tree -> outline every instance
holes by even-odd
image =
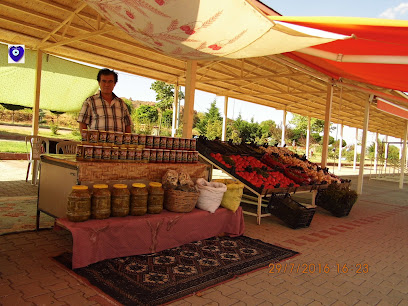
[[[222,120],[223,120],[219,110],[216,106],[216,100],[214,100],[211,104],[210,108],[208,110],[204,115],[196,124],[196,127],[201,135],[204,135],[208,137],[207,132],[208,125],[211,125],[217,123],[215,122],[220,122],[222,128]],[[219,137],[221,136],[220,134]]]
[[[150,89],[154,90],[156,93],[157,108],[158,106],[162,112],[163,111],[167,109],[171,109],[174,101],[174,92],[175,86],[170,84],[166,84],[165,82],[161,81],[156,81],[151,85]],[[179,101],[184,99],[185,97],[183,92],[179,90],[179,94],[178,97]]]
[[[158,116],[158,112],[157,108],[151,105],[140,105],[136,110],[136,117],[139,122],[144,123],[151,122],[149,123],[157,122]]]
[[[173,110],[168,109],[162,112],[162,124],[166,127],[171,127],[172,125],[172,120]]]
[[[295,126],[293,130],[293,139],[290,139],[296,141],[300,138],[302,137],[306,137],[307,133],[307,127],[308,119],[307,117],[296,114],[294,114],[292,119],[290,120],[290,124]],[[319,142],[321,137],[320,136],[320,132],[321,134],[324,130],[324,124],[325,124],[324,120],[317,119],[315,118],[311,118],[311,125],[310,123],[311,134],[312,138],[317,142]],[[331,130],[334,127],[330,127]]]
[[[242,142],[255,142],[260,144],[264,142],[262,138],[262,129],[260,125],[256,122],[255,123],[253,118],[252,117],[251,122],[248,122],[242,119],[241,114],[240,114],[236,120],[233,125],[233,129],[238,132],[239,136],[240,137]]]

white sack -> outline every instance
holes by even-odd
[[[208,211],[213,213],[217,210],[221,203],[224,194],[227,190],[227,186],[225,184],[217,182],[209,182],[202,178],[198,178],[196,182],[197,188],[200,193],[196,206],[197,208]]]

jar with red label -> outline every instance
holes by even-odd
[[[105,161],[110,161],[111,159],[111,152],[112,148],[107,146],[104,146],[102,149],[102,160]]]
[[[194,138],[190,140],[190,150],[195,151],[196,149],[196,139]]]
[[[123,145],[127,145],[127,146],[131,144],[131,133],[124,133],[123,136]]]
[[[156,163],[157,153],[158,152],[154,149],[151,149],[150,151],[150,155],[149,162],[152,163]]]
[[[82,144],[87,144],[88,142],[88,130],[86,129],[82,129],[81,132],[81,138]]]
[[[145,143],[146,148],[148,148],[152,149],[154,145],[153,144],[153,136],[151,135],[147,135],[146,138],[146,145]]]
[[[167,147],[167,138],[169,137],[164,136],[160,136],[160,143],[159,148],[162,149],[166,149]]]
[[[170,150],[173,149],[173,142],[174,138],[170,137],[167,137],[166,144],[166,149]]]
[[[100,146],[94,146],[93,155],[93,160],[96,161],[100,161],[102,158],[102,148],[104,147]]]
[[[85,145],[83,146],[84,150],[84,161],[92,161],[93,159],[93,149],[94,149],[92,145]]]
[[[185,139],[185,150],[190,150],[190,139]]]
[[[158,163],[162,163],[163,161],[163,149],[157,149],[156,152],[157,152],[156,157],[156,162]]]
[[[175,163],[176,161],[176,150],[170,150],[169,159],[169,163]]]
[[[153,136],[153,148],[155,149],[159,149],[160,147],[160,141],[161,137],[159,136]]]
[[[136,148],[134,147],[129,147],[127,153],[127,161],[129,161],[133,162],[135,159]]]
[[[128,151],[127,147],[119,147],[119,152],[118,159],[121,161],[126,161],[127,159],[127,151]]]
[[[139,135],[138,138],[138,145],[145,146],[146,144],[146,135]]]
[[[163,163],[169,163],[170,159],[170,150],[163,150]]]
[[[137,134],[131,134],[131,145],[132,145],[136,146],[139,145],[139,135]]]
[[[182,163],[183,159],[183,151],[181,150],[176,150],[176,163]]]
[[[79,161],[85,160],[84,159],[84,150],[83,145],[77,145],[76,150],[76,160]]]
[[[193,162],[196,163],[199,161],[199,152],[198,151],[194,151],[193,154]]]
[[[189,152],[184,150],[182,154],[182,161],[183,163],[187,163],[188,159],[188,154]]]
[[[107,139],[107,131],[99,131],[98,140],[98,144],[104,146],[106,145]]]
[[[123,143],[123,139],[124,133],[120,132],[115,132],[115,145],[117,146],[121,146]]]
[[[108,131],[107,134],[106,144],[110,146],[114,146],[115,142],[115,132],[113,131]]]
[[[112,147],[111,154],[111,160],[117,162],[119,158],[119,147]]]
[[[135,159],[134,157],[135,162],[142,162],[143,149],[140,148],[136,148],[135,151]]]
[[[187,154],[187,163],[192,163],[193,161],[193,153],[192,151],[188,151]]]
[[[180,138],[176,138],[178,137],[174,138],[173,139],[173,149],[175,150],[179,150],[180,146],[179,147],[180,142]]]
[[[149,163],[150,159],[150,155],[151,149],[145,148],[143,148],[142,153],[142,162],[145,163]]]
[[[185,146],[186,143],[184,138],[180,138],[179,141],[179,150],[185,150],[186,147]]]
[[[91,144],[96,144],[98,143],[99,131],[97,130],[89,130],[88,133],[88,143]]]

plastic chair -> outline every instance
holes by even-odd
[[[29,144],[30,142],[30,152],[26,177],[26,182],[28,181],[28,177],[29,175],[31,164],[33,164],[32,173],[33,173],[32,184],[36,184],[37,182],[40,158],[41,154],[48,153],[49,153],[49,141],[47,138],[39,136],[26,136],[25,138],[26,146],[28,142]]]
[[[73,141],[62,141],[56,144],[56,153],[59,154],[60,154],[60,149],[62,152],[62,154],[76,154],[76,148],[78,143],[79,145],[79,142]]]

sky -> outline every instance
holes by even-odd
[[[289,0],[291,1],[260,0],[283,16],[333,16],[356,17],[383,18],[408,20],[408,1],[394,0],[346,0],[338,1],[316,0]],[[241,114],[243,119],[249,121],[253,118],[255,122],[261,122],[267,120],[273,120],[278,124],[282,124],[283,112],[272,108],[258,105],[230,98],[229,97],[228,114],[228,118],[235,119]],[[115,92],[118,96],[143,101],[156,101],[156,93],[150,89],[151,84],[154,80],[125,73],[119,72],[119,81],[116,86]],[[223,115],[224,105],[224,97],[220,97],[212,94],[196,90],[194,109],[200,112],[206,112],[214,98],[217,102],[217,106]],[[356,133],[355,128],[344,127],[344,138],[348,144],[353,144]],[[368,133],[368,142],[374,141],[375,137],[375,133]],[[340,138],[340,132],[335,130],[330,134],[336,138]],[[287,118],[287,125],[292,116],[289,112]],[[361,139],[362,132],[360,129],[359,134],[359,139]],[[383,140],[385,137],[380,136]]]

